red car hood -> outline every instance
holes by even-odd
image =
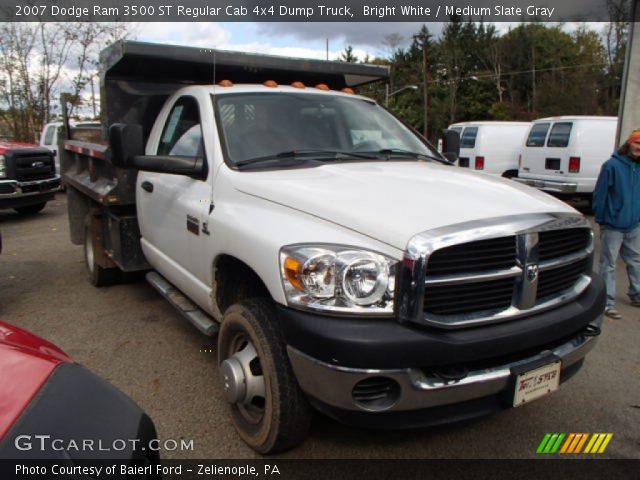
[[[0,440],[19,417],[57,366],[62,363],[69,363],[73,360],[60,349],[51,343],[22,329],[0,321],[0,393]]]
[[[4,154],[8,150],[12,149],[27,148],[36,148],[40,146],[38,144],[28,143],[17,142],[5,141],[0,141],[0,154]]]

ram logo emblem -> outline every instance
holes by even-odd
[[[538,277],[539,270],[539,266],[536,264],[531,264],[533,265],[528,265],[526,268],[526,277],[529,282],[534,282]]]
[[[46,166],[45,165],[45,163],[41,161],[37,161],[35,162],[34,162],[30,165],[34,168],[38,168]]]

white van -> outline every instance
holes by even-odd
[[[601,166],[611,155],[615,149],[615,141],[618,117],[590,116],[560,116],[540,119],[534,121],[523,147],[517,181],[563,197],[591,199],[592,195]]]
[[[62,129],[63,124],[60,121],[47,123],[42,130],[40,140],[40,146],[45,147],[54,152],[56,170],[56,174],[60,174],[60,164],[58,148],[58,144]],[[70,121],[70,127],[93,127],[98,128],[101,126],[99,122],[94,122],[88,121],[78,122]]]
[[[523,142],[532,123],[528,122],[476,121],[478,122],[463,122],[450,125],[449,129],[458,132],[461,140],[458,166],[482,171],[491,174],[511,178],[517,175],[518,167],[518,159]]]

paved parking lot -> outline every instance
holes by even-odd
[[[142,282],[97,289],[87,283],[81,248],[70,243],[66,213],[66,197],[62,194],[35,217],[23,218],[11,211],[0,211],[0,228],[4,249],[0,257],[0,318],[30,330],[56,343],[76,359],[123,390],[152,416],[162,438],[194,440],[195,451],[162,453],[165,458],[251,458],[257,456],[236,436],[218,384],[214,353],[206,352],[211,343],[186,322],[149,286]],[[619,309],[625,318],[618,321],[606,319],[600,343],[588,358],[582,371],[554,394],[525,406],[471,422],[426,430],[391,432],[352,429],[317,415],[307,441],[300,448],[282,455],[289,458],[532,458],[545,432],[612,432],[614,436],[604,456],[614,458],[640,458],[640,309],[629,306],[625,296],[626,278],[622,264],[619,269]]]

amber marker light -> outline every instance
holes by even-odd
[[[291,84],[292,87],[297,88],[303,89],[305,88],[305,84],[304,83],[299,81],[296,81]]]
[[[340,90],[344,93],[349,94],[353,94],[355,93],[353,89],[347,87]]]
[[[300,278],[302,267],[302,263],[288,256],[285,260],[284,265],[285,274],[288,281],[297,289],[301,291],[305,290]]]
[[[315,88],[321,90],[328,91],[330,90],[329,86],[323,83],[322,83],[315,85]]]
[[[227,79],[223,80],[222,79],[219,83],[218,81],[218,85],[222,87],[231,87],[233,86],[233,82]]]
[[[268,80],[264,82],[263,85],[267,87],[272,88],[278,87],[278,83],[273,80]]]

